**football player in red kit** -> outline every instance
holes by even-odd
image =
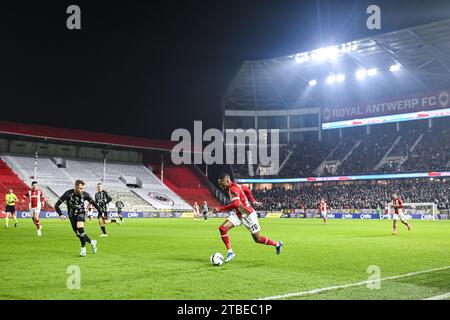
[[[38,183],[34,180],[31,185],[31,189],[23,197],[24,199],[28,199],[30,215],[37,229],[37,235],[39,238],[42,234],[42,226],[40,223],[40,212],[43,207],[45,203],[45,199],[43,193],[38,187]]]
[[[228,232],[231,228],[241,226],[243,223],[250,232],[255,242],[266,245],[275,246],[277,254],[280,254],[284,243],[281,241],[276,242],[260,234],[261,229],[258,220],[257,213],[250,204],[249,199],[254,205],[258,205],[262,204],[255,200],[250,190],[246,187],[233,182],[228,174],[222,174],[218,181],[220,187],[229,193],[231,203],[228,205],[213,209],[213,213],[220,212],[231,211],[230,215],[224,223],[219,228],[220,234],[228,252],[225,262],[228,262],[234,258],[235,254],[231,247]]]
[[[403,211],[404,210],[403,206],[403,202],[395,193],[393,194],[392,195],[392,202],[394,210],[393,219],[393,235],[397,235],[397,221],[400,220],[402,224],[403,224],[407,227],[409,231],[411,230],[411,226],[407,221]]]
[[[327,215],[329,207],[328,206],[324,198],[322,198],[319,205],[320,213],[323,219],[325,226],[327,223]]]

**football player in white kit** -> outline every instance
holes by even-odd
[[[89,220],[89,223],[92,223],[93,219],[93,212],[94,208],[92,204],[90,202],[87,206],[87,216]]]

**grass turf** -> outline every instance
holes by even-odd
[[[98,241],[98,254],[92,255],[89,244],[87,257],[79,257],[79,240],[74,235],[67,220],[42,219],[43,236],[38,239],[31,221],[22,219],[18,228],[0,229],[1,252],[0,257],[0,299],[105,299],[105,293],[109,299],[251,299],[351,283],[368,280],[367,268],[371,265],[380,266],[381,278],[435,268],[450,266],[450,221],[412,221],[413,229],[410,233],[400,224],[398,236],[391,236],[391,221],[365,220],[330,220],[326,226],[318,219],[261,219],[262,234],[276,240],[283,239],[285,246],[281,255],[276,255],[274,248],[254,243],[245,227],[232,229],[229,234],[236,256],[233,261],[220,267],[214,267],[209,264],[209,256],[214,252],[225,252],[218,230],[221,219],[195,222],[189,219],[128,219],[122,226],[108,225],[109,238],[97,238],[101,231],[96,221],[86,224],[86,233]],[[381,289],[368,289],[365,285],[288,299],[421,299],[450,292],[450,269],[382,282]],[[79,267],[81,272],[81,290],[67,289],[67,268],[73,265]]]

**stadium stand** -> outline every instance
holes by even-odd
[[[207,178],[200,179],[199,175],[195,173],[196,168],[186,165],[182,166],[168,166],[164,168],[165,175],[164,178],[164,182],[167,186],[191,205],[196,201],[199,205],[205,201],[206,201],[210,207],[216,207],[222,205],[214,196],[207,187],[205,183]]]
[[[126,211],[151,211],[157,209],[191,210],[191,206],[169,189],[147,168],[142,164],[108,163],[106,171],[105,188],[110,192],[114,203],[119,197],[124,202]],[[27,156],[2,155],[1,157],[25,182],[29,183],[35,179],[39,181],[41,187],[46,188],[49,202],[53,205],[58,196],[68,189],[72,188],[75,180],[81,179],[87,182],[87,191],[94,195],[97,183],[103,179],[103,163],[96,161],[87,161],[67,159],[63,166],[58,166],[54,158],[39,158],[37,164],[38,168],[37,177],[34,177],[35,158]],[[133,184],[138,184],[131,187],[127,186],[127,178],[133,178]]]
[[[390,199],[393,192],[398,192],[406,203],[421,202],[436,203],[439,209],[450,209],[449,195],[450,191],[450,182],[443,180],[429,180],[423,179],[421,180],[389,181],[389,183],[366,183],[368,182],[349,184],[344,184],[330,183],[318,185],[302,184],[298,185],[293,189],[289,189],[281,187],[276,187],[269,189],[265,188],[258,190],[253,190],[256,199],[263,202],[261,209],[267,210],[298,209],[304,208],[309,209],[317,209],[321,198],[325,198],[331,208],[338,209],[359,209],[370,208],[375,209],[379,204],[382,209]]]
[[[353,152],[342,164],[338,169],[338,174],[346,174],[349,172],[362,174],[363,173],[373,172],[375,167],[381,160],[384,155],[390,148],[397,138],[397,136],[387,135],[380,136],[370,136],[362,140],[361,144]]]
[[[352,175],[374,173],[443,171],[450,169],[450,128],[448,124],[430,129],[412,125],[399,132],[379,132],[369,135],[365,133],[355,134],[349,137],[344,137],[338,140],[328,138],[321,141],[306,141],[292,146],[293,151],[287,162],[278,175],[271,177],[303,177],[341,175]],[[239,178],[249,177],[248,172],[248,166],[242,165],[233,165],[235,176]]]
[[[13,191],[20,200],[23,195],[27,192],[28,188],[26,184],[10,169],[4,161],[0,159],[0,191],[1,189],[0,198],[0,203],[2,203],[2,208],[4,201],[6,192],[10,189],[13,189]],[[16,206],[16,209],[20,210],[24,210],[28,208],[27,204],[19,202]]]
[[[437,128],[433,130],[427,130],[424,134],[422,139],[411,154],[409,155],[407,160],[403,164],[400,171],[437,171],[448,170],[450,167],[450,128]]]
[[[293,152],[285,166],[281,169],[280,176],[284,177],[307,176],[311,176],[315,175],[315,171],[317,168],[333,150],[335,141],[331,139],[331,141],[318,142],[310,141],[298,144],[293,147]]]

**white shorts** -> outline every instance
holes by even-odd
[[[29,209],[29,211],[32,218],[35,214],[36,215],[39,217],[39,216],[41,209],[39,208],[33,208]]]
[[[258,233],[261,229],[260,225],[259,224],[258,217],[256,212],[251,213],[251,214],[246,216],[242,216],[241,220],[233,210],[227,220],[231,222],[235,227],[240,227],[243,223],[245,226],[250,232],[252,234]]]
[[[408,221],[407,220],[406,217],[403,212],[401,212],[398,214],[394,213],[393,216],[393,220],[400,220],[404,222]]]
[[[327,212],[322,212],[321,214],[323,218],[327,218]]]

